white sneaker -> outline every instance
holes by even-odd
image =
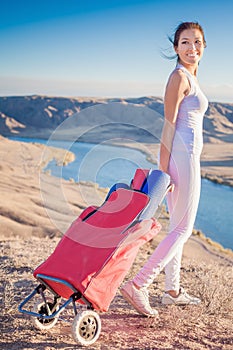
[[[191,296],[181,287],[180,290],[180,295],[179,293],[178,297],[173,297],[168,293],[165,292],[162,298],[162,304],[167,305],[175,304],[178,305],[186,305],[188,304],[197,305],[201,303],[201,301],[199,298]]]
[[[152,309],[149,303],[149,300],[148,291],[146,288],[142,288],[138,289],[136,288],[132,281],[128,281],[120,290],[120,291],[122,295],[138,312],[142,314],[150,317],[154,317],[158,316],[158,311],[154,309]]]

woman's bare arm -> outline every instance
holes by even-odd
[[[178,111],[179,106],[184,97],[189,91],[190,87],[187,79],[184,73],[180,70],[176,70],[170,77],[166,89],[164,99],[164,115],[165,119],[163,128],[162,133],[160,151],[160,160],[159,169],[167,173],[168,173],[168,168],[169,162],[172,146],[175,130]]]

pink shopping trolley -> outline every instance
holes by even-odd
[[[99,207],[91,206],[85,209],[81,214],[71,225],[60,241],[52,254],[40,265],[36,268],[33,274],[39,284],[33,291],[19,306],[19,311],[32,316],[36,327],[43,330],[52,328],[57,322],[61,313],[70,303],[73,307],[74,315],[72,326],[72,335],[76,342],[87,346],[93,344],[99,337],[101,329],[101,321],[98,311],[106,312],[115,295],[118,288],[132,265],[140,247],[146,242],[152,239],[161,230],[161,225],[154,217],[170,186],[170,179],[168,175],[158,170],[137,169],[130,185],[119,183],[112,186],[103,204]],[[40,301],[35,304],[33,311],[24,309],[24,306],[37,295]]]

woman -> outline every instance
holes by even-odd
[[[169,174],[174,185],[173,191],[169,192],[167,199],[168,208],[170,215],[170,221],[169,232],[165,239],[160,243],[147,262],[134,278],[122,287],[121,292],[124,298],[140,313],[147,316],[157,316],[158,312],[150,306],[147,288],[165,267],[165,292],[162,298],[162,304],[200,304],[200,299],[190,296],[180,285],[180,270],[183,246],[192,233],[200,196],[200,156],[203,144],[202,130],[203,118],[208,106],[208,101],[201,91],[197,79],[198,66],[206,45],[203,29],[198,23],[190,22],[183,22],[178,26],[174,35],[173,46],[177,56],[177,65],[169,77],[164,98],[164,113],[165,119],[162,134],[160,150],[160,169]]]

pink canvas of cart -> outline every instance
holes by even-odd
[[[154,217],[170,186],[170,179],[168,175],[158,170],[144,169],[137,169],[130,185],[120,183],[112,186],[104,202],[100,207],[92,206],[85,209],[71,225],[60,241],[52,254],[40,265],[36,268],[33,274],[39,284],[33,291],[19,306],[19,311],[32,316],[36,327],[43,330],[52,328],[57,322],[61,313],[71,302],[74,310],[74,319],[72,323],[72,333],[74,340],[85,346],[91,345],[98,339],[101,329],[101,322],[98,311],[104,312],[108,311],[111,302],[115,296],[118,288],[131,267],[140,247],[158,234],[161,229],[161,225]],[[23,308],[33,297],[39,297],[40,301],[36,303],[33,311]],[[87,310],[82,310],[85,305]]]

